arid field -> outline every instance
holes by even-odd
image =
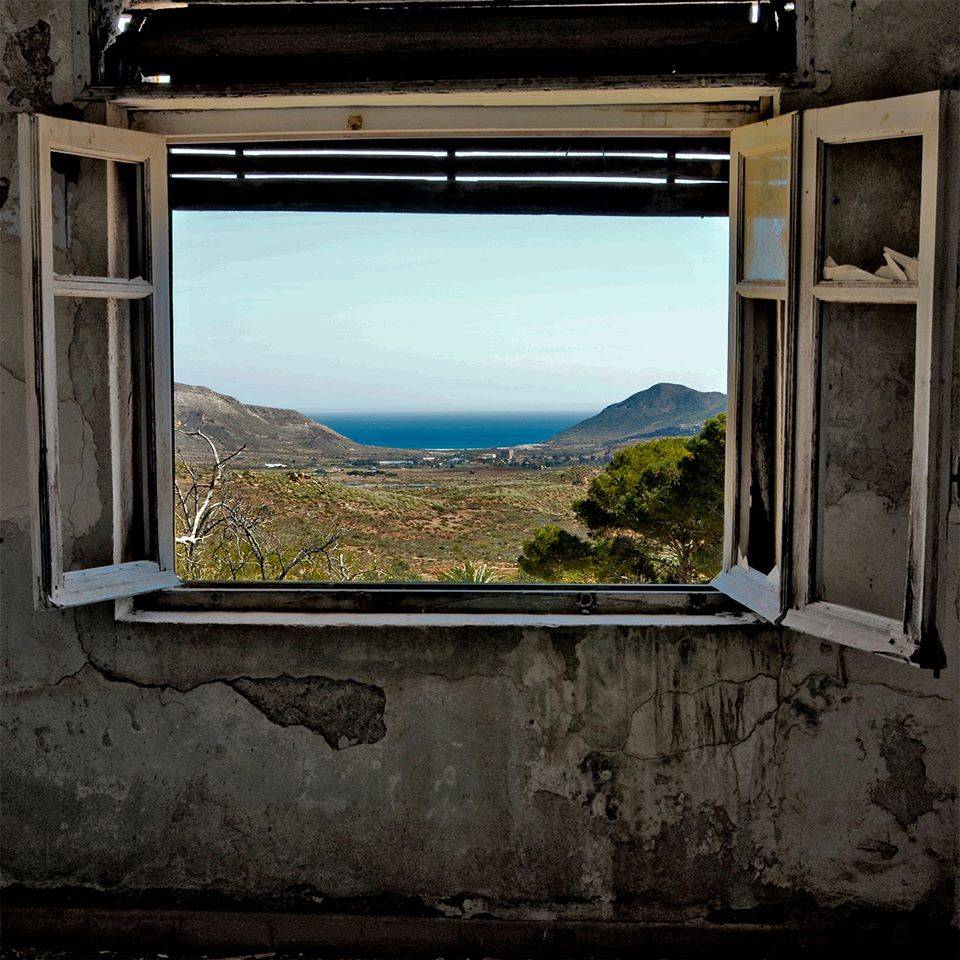
[[[260,529],[286,546],[300,545],[336,533],[336,542],[327,553],[337,558],[335,569],[329,569],[327,556],[297,565],[284,579],[431,580],[461,570],[464,564],[485,565],[487,575],[504,582],[518,578],[517,558],[523,542],[539,527],[551,522],[580,533],[572,513],[572,503],[581,497],[598,468],[576,467],[535,470],[469,464],[449,469],[427,468],[400,468],[378,473],[347,468],[322,471],[272,470],[239,470],[229,472],[230,501],[243,504],[246,513],[269,512]],[[253,567],[248,567],[241,578],[258,578]]]

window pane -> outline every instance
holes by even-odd
[[[779,563],[780,527],[778,521],[782,447],[780,443],[780,356],[782,337],[782,305],[779,301],[741,300],[743,315],[742,365],[745,405],[740,469],[747,482],[740,485],[739,525],[741,554],[746,557],[751,568],[767,574]]]
[[[915,318],[913,306],[834,303],[821,307],[822,352],[820,393],[819,530],[819,578],[821,599],[896,619],[902,615],[906,578],[913,425]]]
[[[108,300],[57,298],[56,302],[59,445],[59,478],[64,566],[65,572],[113,564],[113,501],[109,456],[105,461],[101,451],[111,451],[109,339],[108,330]],[[115,303],[118,317],[128,317],[128,303]]]
[[[743,195],[741,279],[749,281],[785,281],[787,272],[789,233],[789,193],[790,159],[788,150],[778,149],[771,152],[748,157],[743,160]]]
[[[714,417],[724,410],[726,328],[717,306],[727,296],[729,223],[703,218],[192,210],[174,212],[175,419],[178,571],[185,580],[321,580],[598,583],[703,582],[718,573],[722,540],[724,431]],[[193,498],[197,484],[216,489],[213,501]]]
[[[51,153],[54,273],[61,275],[132,278],[145,275],[144,257],[143,172],[141,164],[110,161],[61,153]]]
[[[851,264],[872,273],[884,264],[883,247],[887,246],[910,257],[918,255],[922,140],[919,136],[848,144],[829,144],[824,147],[824,181],[821,261],[829,255],[839,264]],[[818,272],[824,267],[822,262],[817,265]]]
[[[59,478],[64,571],[93,568],[119,562],[155,558],[154,536],[147,523],[152,507],[141,491],[151,488],[145,473],[153,459],[145,434],[145,399],[150,381],[137,371],[144,367],[143,338],[149,301],[55,298],[57,346],[59,450]],[[122,426],[117,435],[111,433],[112,401]],[[114,484],[119,484],[123,501],[116,502]],[[110,400],[111,388],[121,400]],[[115,540],[120,554],[115,558]]]

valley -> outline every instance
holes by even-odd
[[[192,434],[200,430],[212,440],[221,454],[236,453],[235,464],[253,467],[302,468],[350,466],[375,472],[384,467],[446,469],[467,463],[521,469],[605,463],[618,448],[647,438],[694,435],[706,420],[726,409],[726,395],[716,392],[703,392],[678,384],[659,383],[608,406],[595,415],[537,443],[455,449],[446,442],[444,450],[362,444],[295,410],[247,404],[206,387],[176,383],[174,390],[175,445],[186,461],[205,462],[212,454],[206,441]]]
[[[464,565],[484,565],[487,578],[500,582],[518,579],[517,558],[524,540],[543,524],[559,524],[579,532],[571,512],[573,502],[582,496],[595,471],[577,468],[531,471],[489,466],[451,468],[409,468],[385,471],[371,477],[351,475],[349,470],[333,470],[321,474],[284,470],[237,470],[231,478],[232,496],[253,508],[268,507],[271,533],[284,543],[302,543],[307,537],[337,534],[332,566],[323,557],[297,566],[288,579],[433,580]]]
[[[679,385],[656,384],[539,443],[481,449],[425,450],[361,444],[295,411],[250,405],[205,387],[175,385],[178,502],[178,569],[184,580],[250,579],[400,581],[437,580],[508,582],[523,579],[517,563],[524,544],[540,529],[551,525],[581,538],[586,532],[574,515],[574,506],[618,449],[655,437],[693,435],[707,418],[725,407],[725,395],[701,393]],[[208,518],[196,521],[208,489],[214,490]],[[223,462],[219,469],[214,465],[213,448]]]

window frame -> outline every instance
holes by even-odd
[[[367,95],[370,107],[355,107],[355,100],[326,96],[314,97],[309,108],[301,98],[279,97],[232,103],[229,109],[215,109],[224,103],[210,98],[190,105],[209,109],[183,112],[164,99],[135,98],[125,103],[131,128],[164,135],[168,147],[203,142],[372,139],[424,137],[590,136],[728,136],[733,126],[752,123],[778,109],[778,89],[772,87],[743,87],[714,91],[695,89],[656,89],[505,92],[478,94]],[[572,615],[620,619],[638,614],[669,618],[732,617],[736,623],[752,622],[738,603],[712,585],[475,585],[303,583],[298,585],[253,582],[235,587],[229,584],[183,583],[161,595],[141,597],[125,616],[197,615],[204,611],[227,615],[261,617],[295,611],[325,615],[352,611],[379,618],[399,611],[432,614],[455,611],[469,616],[548,617]]]
[[[795,408],[796,258],[798,232],[799,148],[800,115],[794,111],[735,131],[731,136],[730,163],[730,235],[727,440],[726,448],[723,567],[713,584],[750,609],[776,624],[785,614],[790,573],[790,518],[792,501],[793,413]],[[740,548],[749,520],[743,516],[751,494],[743,460],[749,449],[752,414],[747,410],[748,398],[744,395],[747,300],[782,303],[783,315],[780,348],[775,359],[778,368],[779,420],[773,527],[780,537],[780,554],[772,571],[767,575],[754,568]],[[746,161],[777,149],[786,149],[789,160],[786,273],[782,281],[742,279],[745,177]]]
[[[128,151],[115,159],[136,159],[152,151],[156,172],[169,146],[232,140],[343,139],[432,136],[502,137],[507,136],[727,136],[731,127],[752,122],[778,108],[778,88],[746,86],[707,91],[697,88],[650,88],[623,90],[551,90],[429,94],[368,94],[358,99],[371,105],[358,108],[356,98],[326,95],[238,98],[198,97],[186,101],[139,95],[109,102],[106,125],[24,116],[24,124],[72,124],[77,139],[108,146],[126,142]],[[117,564],[97,571],[69,595],[48,585],[57,582],[57,559],[49,547],[50,511],[42,491],[36,506],[37,569],[43,571],[37,597],[43,605],[76,605],[115,598],[117,617],[136,615],[137,597],[163,591],[173,606],[203,600],[214,609],[248,591],[260,609],[292,604],[315,609],[370,608],[365,596],[381,592],[381,584],[252,584],[227,592],[224,585],[183,584],[175,577],[172,521],[172,469],[172,418],[172,328],[170,324],[169,209],[165,210],[163,237],[156,231],[161,219],[155,215],[151,223],[156,252],[166,255],[165,267],[154,263],[153,276],[167,276],[167,284],[157,284],[157,293],[165,295],[166,350],[157,349],[155,402],[157,463],[169,463],[170,483],[165,485],[155,473],[155,490],[139,492],[156,498],[155,528],[169,535],[162,563]],[[709,585],[648,585],[551,587],[464,585],[419,590],[412,605],[415,609],[461,608],[475,615],[525,615],[535,594],[535,617],[555,611],[619,618],[650,610],[653,616],[701,616],[705,606],[721,615],[731,613],[741,623],[740,608]],[[44,196],[44,185],[35,183],[37,165],[30,165],[24,196]],[[30,414],[38,424],[38,463],[44,426],[39,407]],[[408,591],[408,585],[384,584],[382,597]],[[24,250],[25,265],[43,262],[38,249]],[[112,284],[100,280],[97,296],[115,292]],[[49,300],[49,270],[40,284]],[[124,429],[114,415],[114,440]],[[115,516],[115,544],[120,519]],[[162,204],[166,207],[165,177]]]
[[[597,135],[724,135],[779,111],[777,89],[749,87],[707,91],[698,89],[587,91],[549,91],[394,95],[237,98],[197,97],[184,101],[139,94],[109,105],[110,122],[154,136],[164,146],[217,141],[436,136]],[[226,622],[285,622],[284,617],[345,616],[372,623],[417,612],[428,618],[443,615],[490,622],[554,622],[572,615],[575,622],[666,622],[758,623],[760,618],[744,615],[739,603],[757,610],[765,620],[777,621],[790,597],[785,623],[813,635],[933,667],[936,656],[916,657],[916,645],[878,646],[867,616],[851,622],[838,611],[798,604],[797,570],[809,569],[811,540],[801,537],[810,514],[788,510],[789,494],[781,495],[782,552],[779,588],[756,590],[749,568],[736,586],[719,579],[712,585],[460,585],[456,587],[395,584],[179,584],[117,605],[117,616],[136,619],[225,618]],[[927,536],[921,543],[923,592],[914,607],[934,629],[935,591],[928,588],[945,556],[944,538]],[[925,267],[931,287],[936,273],[938,307],[956,303],[950,276],[942,241],[952,227],[937,220],[936,270],[928,256]],[[814,413],[810,393],[798,392],[796,400],[785,405],[785,423],[796,415],[800,432],[808,431]],[[928,479],[939,514],[928,510],[921,519],[933,529],[945,513],[947,478],[944,472]],[[805,189],[798,241],[795,228],[790,261],[803,250],[802,268],[810,275],[807,194]],[[948,201],[948,151],[940,150],[935,201],[926,190],[925,209]],[[802,464],[783,470],[783,483],[802,487],[797,499],[809,501],[811,477]],[[923,425],[931,456],[947,456],[931,417]],[[936,395],[940,427],[946,433],[950,419],[948,389]],[[794,169],[807,190],[809,154]],[[804,136],[823,110],[801,114]],[[948,96],[940,94],[938,128],[942,136]],[[931,371],[937,384],[949,376],[949,365]],[[730,486],[729,461],[726,498],[739,496],[738,485]],[[788,307],[800,281],[786,284]],[[948,365],[949,358],[938,357],[931,341],[927,356]],[[824,110],[854,109],[873,106],[856,104]]]
[[[948,496],[952,325],[957,305],[956,205],[948,186],[956,181],[957,152],[948,139],[955,136],[956,93],[936,91],[883,100],[858,102],[806,111],[802,114],[801,209],[798,317],[795,491],[793,530],[794,560],[789,606],[783,625],[821,638],[902,659],[938,671],[946,662],[937,627],[937,592],[939,571],[946,568],[946,520]],[[916,304],[916,355],[914,380],[913,445],[904,610],[900,619],[881,616],[820,599],[817,594],[817,475],[819,459],[819,424],[820,306],[821,302]],[[914,286],[892,287],[881,285],[829,283],[819,280],[823,256],[823,193],[825,148],[830,145],[919,136],[922,140],[918,283]]]
[[[158,523],[158,517],[172,510],[172,376],[162,372],[172,371],[165,145],[161,138],[114,127],[23,113],[18,118],[20,174],[28,446],[33,508],[32,541],[35,603],[39,606],[74,606],[135,595],[176,585],[173,531]],[[57,297],[88,298],[107,301],[107,331],[110,372],[109,402],[113,564],[72,571],[65,570],[59,476],[59,409],[55,309]],[[51,159],[54,153],[141,166],[144,262],[149,278],[61,276],[54,273]],[[132,442],[132,400],[128,397],[133,359],[111,304],[114,300],[137,300],[150,304],[138,319],[147,327],[143,340],[150,373],[144,396],[144,444],[151,452],[145,468],[153,479],[150,498],[144,498],[120,463],[120,452]],[[128,507],[145,501],[153,505],[142,521],[150,530],[150,557],[123,560]],[[105,211],[108,269],[114,273],[117,234],[129,229],[129,220],[118,223],[112,168],[108,166]],[[169,468],[170,484],[161,480]]]

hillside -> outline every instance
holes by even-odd
[[[632,441],[661,436],[696,434],[704,421],[726,409],[726,394],[718,392],[703,392],[678,384],[658,383],[619,402],[606,407],[598,414],[579,423],[556,435],[547,442],[550,447],[592,449],[616,446]]]
[[[294,410],[250,405],[206,387],[174,383],[174,414],[176,446],[187,459],[209,459],[209,449],[202,439],[183,435],[200,429],[213,440],[221,454],[230,453],[244,446],[239,462],[281,462],[289,465],[332,460],[373,460],[409,456],[410,452],[359,444]]]
[[[273,463],[294,467],[322,464],[364,463],[385,460],[420,460],[425,451],[362,445],[294,410],[247,404],[206,387],[175,383],[174,392],[175,443],[186,460],[209,460],[209,447],[199,438],[185,435],[198,429],[210,436],[223,456],[244,447],[235,464],[249,466]],[[556,435],[538,448],[552,460],[611,450],[630,442],[651,437],[695,434],[705,420],[726,408],[726,396],[721,393],[704,393],[681,385],[661,383],[639,392]]]

